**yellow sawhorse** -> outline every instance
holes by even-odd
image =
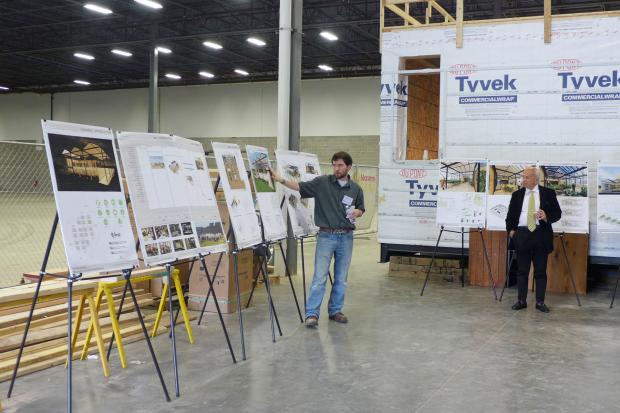
[[[92,295],[92,290],[85,290],[81,292],[80,299],[76,314],[71,341],[73,352],[75,348],[84,312],[85,303],[88,302],[90,317],[90,323],[88,331],[88,340],[84,343],[87,348],[88,346],[94,330],[99,355],[105,377],[109,377],[110,373],[109,364],[106,356],[103,337],[98,316],[98,308]],[[67,367],[67,362],[65,364]]]
[[[112,294],[112,289],[116,287],[124,286],[127,280],[119,280],[121,281],[99,282],[98,290],[94,304],[96,311],[98,312],[104,294],[106,298],[114,336],[119,354],[122,368],[127,368],[126,357],[117,315]],[[180,281],[178,269],[174,269],[171,275],[172,281],[174,284],[190,343],[194,344],[194,338]],[[163,286],[162,296],[152,333],[155,337],[164,309],[168,290],[167,282]],[[81,360],[87,359],[88,351],[92,337],[93,330],[96,328],[91,317],[91,322],[88,329],[81,356]],[[146,275],[129,279],[131,283],[137,283],[151,280],[155,278],[162,277],[157,275]],[[103,352],[102,357],[107,360],[106,352]]]

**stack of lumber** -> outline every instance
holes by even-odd
[[[67,291],[65,279],[42,282],[40,296],[35,309],[17,376],[24,375],[65,363],[67,351]],[[0,382],[10,380],[17,356],[30,310],[30,304],[37,284],[28,284],[0,290]],[[120,320],[121,332],[124,344],[145,339],[129,293],[127,295]],[[155,308],[152,295],[136,285],[134,290],[147,327],[151,331],[155,318]],[[73,304],[73,326],[81,293],[90,290],[94,298],[97,290],[97,282],[85,280],[74,284]],[[112,335],[112,330],[107,303],[104,297],[99,309],[99,318],[106,349]],[[79,359],[90,319],[90,311],[86,302],[73,359]],[[114,299],[117,311],[122,294],[122,287],[114,290]],[[169,316],[164,316],[158,334],[166,332],[169,325]],[[93,336],[90,345],[90,354],[97,355],[96,341]],[[113,350],[111,359],[117,355]]]

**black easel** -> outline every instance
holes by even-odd
[[[47,273],[46,269],[50,254],[58,223],[58,213],[56,213],[40,271],[28,318],[20,346],[7,397],[10,398],[11,396],[30,326],[43,279],[46,275],[59,278],[65,278],[67,281],[67,292],[68,296],[67,309],[68,330],[67,369],[67,409],[68,413],[72,413],[72,397],[73,393],[72,380],[72,365],[73,353],[72,328],[73,283],[81,279],[81,274],[76,275],[70,272],[68,276],[63,276]],[[153,350],[149,335],[145,325],[132,287],[129,281],[132,269],[122,270],[126,280],[126,284],[129,283],[129,287],[137,314],[140,321],[143,332],[167,401],[171,400],[155,354]],[[106,278],[109,276],[104,276],[88,277],[89,280]]]
[[[581,303],[579,295],[577,291],[576,284],[573,273],[572,269],[571,264],[568,258],[565,242],[565,232],[560,232],[558,235],[560,239],[564,258],[568,269],[569,277],[571,282],[578,306],[580,307]],[[516,251],[514,251],[508,261],[506,272],[506,281],[502,290],[499,301],[503,298],[504,291],[507,286],[509,271],[511,265],[516,256]],[[615,295],[615,290],[614,295],[610,308],[612,308]],[[508,237],[507,248],[510,240],[510,237]],[[511,250],[508,250],[509,255]],[[619,269],[619,275],[620,273],[620,267]],[[534,282],[532,288],[535,284]]]
[[[620,267],[619,265],[617,273],[617,277],[615,286],[611,301],[610,305],[610,309],[614,307],[613,306],[615,300],[616,294],[620,280]]]
[[[422,296],[424,292],[430,276],[430,273],[434,264],[435,259],[438,254],[438,246],[444,232],[455,233],[461,233],[461,283],[464,288],[464,237],[465,230],[462,226],[460,231],[448,230],[447,231],[442,224],[432,256],[430,265],[428,267],[424,283],[420,295]],[[495,300],[498,300],[495,283],[487,251],[484,237],[482,232],[482,228],[478,228],[477,230],[481,238],[483,249],[485,262],[487,265],[489,278],[491,282],[492,288],[494,294]]]

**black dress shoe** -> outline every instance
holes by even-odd
[[[548,313],[551,311],[545,303],[537,303],[535,308],[544,313]]]
[[[527,303],[525,302],[517,301],[512,307],[513,310],[519,310],[527,308]]]

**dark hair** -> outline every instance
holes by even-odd
[[[331,161],[332,163],[336,161],[337,160],[342,160],[347,166],[351,166],[353,162],[351,157],[348,153],[343,151],[338,151],[340,152],[337,152],[332,156]]]

